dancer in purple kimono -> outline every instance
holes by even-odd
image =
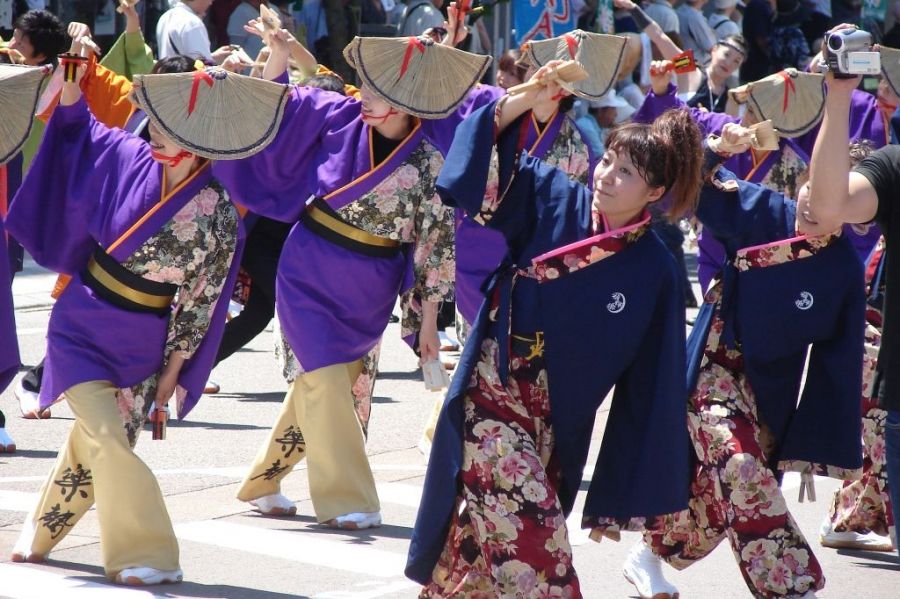
[[[210,163],[179,147],[151,126],[149,144],[121,130],[108,128],[91,117],[76,81],[65,84],[60,104],[50,120],[40,149],[10,208],[6,225],[40,265],[72,277],[52,310],[48,332],[48,350],[41,396],[43,408],[63,393],[75,415],[75,424],[14,547],[12,561],[42,562],[96,501],[104,566],[106,575],[127,586],[181,581],[177,541],[156,478],[133,452],[129,438],[136,434],[150,401],[162,408],[175,393],[181,417],[191,409],[201,393],[218,345],[227,301],[218,301],[223,288],[232,284],[237,270],[231,267],[239,236],[239,216],[223,189],[212,177]],[[145,392],[129,391],[133,385]]]
[[[808,166],[813,145],[818,134],[821,117],[821,106],[799,106],[791,94],[790,87],[786,86],[784,109],[785,114],[798,110],[809,115],[809,121],[799,133],[780,129],[779,149],[774,151],[751,151],[735,155],[725,163],[725,167],[743,180],[763,185],[795,198],[798,190],[797,178]],[[888,114],[881,107],[879,99],[865,92],[857,91],[853,96],[850,120],[851,140],[867,140],[877,149],[889,142]],[[665,78],[653,78],[653,87],[642,106],[633,116],[635,122],[650,122],[666,110],[685,105],[676,95],[677,89]],[[701,290],[707,290],[713,277],[720,272],[725,262],[725,250],[721,244],[701,231],[699,239],[698,274]],[[749,126],[762,119],[754,111],[752,103],[748,103],[744,118],[739,118],[725,114],[692,109],[692,113],[703,131],[708,134],[720,134],[725,123],[739,123]],[[862,259],[868,256],[880,233],[874,228],[863,236],[853,233],[848,227],[847,232]],[[789,71],[784,71],[779,76],[791,76]],[[665,66],[664,61],[654,65]]]
[[[313,88],[294,86],[274,144],[257,155],[234,164],[218,163],[217,174],[239,202],[260,215],[295,224],[284,246],[276,278],[277,310],[282,331],[301,369],[288,392],[280,415],[237,494],[240,500],[252,502],[265,514],[295,514],[296,506],[280,492],[280,482],[304,456],[307,460],[311,497],[317,520],[327,526],[350,529],[367,528],[381,524],[380,506],[360,427],[353,409],[351,387],[360,371],[362,358],[380,339],[398,294],[412,288],[421,302],[421,314],[403,324],[406,338],[418,333],[418,348],[422,361],[437,358],[439,346],[436,321],[438,303],[453,298],[453,212],[441,204],[433,185],[444,162],[437,148],[448,141],[458,123],[489,92],[469,89],[479,78],[459,82],[453,96],[459,106],[448,118],[433,120],[415,118],[396,101],[386,102],[384,89],[373,91],[373,83],[363,84],[360,99],[344,97]],[[284,75],[288,50],[281,35],[275,35],[265,73],[266,79]],[[424,38],[391,40],[405,47],[407,59],[443,49]],[[344,51],[361,74],[379,76],[364,72],[362,40],[356,40]],[[410,76],[408,60],[388,66],[393,83]],[[427,78],[431,73],[420,68],[414,77]]]
[[[688,114],[673,110],[652,126],[629,124],[611,133],[606,153],[594,172],[594,189],[572,181],[567,174],[522,151],[517,135],[530,107],[558,94],[558,86],[549,83],[543,91],[502,99],[478,111],[460,127],[437,185],[445,202],[463,209],[474,219],[503,233],[512,249],[490,284],[438,422],[423,497],[410,548],[406,575],[424,585],[421,597],[581,597],[565,523],[581,484],[596,411],[613,384],[616,392],[600,455],[592,477],[582,523],[595,537],[617,538],[621,530],[641,529],[659,515],[676,512],[686,507],[688,465],[684,379],[683,294],[673,258],[649,226],[647,206],[671,190],[675,214],[690,209],[700,182],[700,136]],[[641,373],[654,372],[653,383]]]
[[[18,371],[20,364],[12,292],[11,288],[12,276],[10,269],[10,263],[7,252],[7,237],[3,225],[3,219],[6,208],[7,172],[4,168],[0,173],[0,341],[0,394],[4,391]],[[15,453],[16,445],[5,429],[5,416],[0,409],[0,453]]]

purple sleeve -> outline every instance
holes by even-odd
[[[473,88],[458,109],[453,113],[445,118],[432,120],[422,120],[422,131],[432,144],[440,151],[442,155],[446,156],[454,137],[456,131],[461,122],[480,108],[494,101],[507,93],[503,88],[479,84]]]
[[[666,94],[656,95],[652,90],[648,92],[647,96],[640,109],[632,115],[633,122],[651,123],[669,109],[686,108],[686,104],[676,96],[676,87],[671,83]],[[693,108],[689,108],[692,116],[700,128],[703,136],[711,134],[719,134],[726,123],[737,123],[741,119],[722,113],[710,112]]]
[[[214,175],[227,189],[233,200],[255,213],[284,222],[295,222],[304,208],[306,199],[315,191],[319,164],[323,157],[322,139],[330,132],[338,133],[359,117],[359,101],[315,88],[295,86],[290,93],[276,138],[263,151],[244,159],[214,163]]]
[[[21,186],[12,201],[7,218],[7,229],[42,266],[58,272],[74,274],[84,267],[88,257],[98,241],[92,233],[100,229],[99,225],[118,198],[127,194],[130,188],[123,183],[140,177],[153,163],[147,143],[119,129],[106,127],[91,116],[82,97],[78,102],[70,106],[58,106],[48,123],[41,145]]]

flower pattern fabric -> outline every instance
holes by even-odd
[[[540,260],[535,260],[532,266],[528,270],[531,277],[535,278],[540,282],[554,280],[587,267],[619,252],[642,237],[649,230],[650,214],[645,212],[638,226],[626,227],[624,231],[620,233],[613,232],[600,235],[596,238],[588,239],[563,252],[559,252]]]
[[[584,185],[589,185],[592,176],[588,146],[582,138],[572,119],[566,115],[554,142],[541,158],[547,165],[558,168],[567,174],[570,179]],[[491,154],[484,200],[479,214],[471,217],[480,224],[485,225],[499,208],[503,195],[499,187],[499,165],[497,152],[495,147]],[[503,101],[497,105],[495,121],[499,122],[499,116]]]
[[[452,300],[455,273],[454,232],[454,214],[452,209],[443,205],[435,190],[435,183],[443,163],[441,155],[430,143],[423,141],[395,171],[389,175],[371,191],[336,211],[344,221],[373,235],[412,245],[416,292],[425,301]]]
[[[500,381],[497,365],[499,350],[496,340],[488,338],[482,343],[480,360],[473,373],[464,402],[465,433],[461,474],[463,511],[454,518],[445,548],[433,572],[432,580],[420,593],[423,598],[441,597],[472,598],[505,597],[533,598],[556,597],[580,597],[579,583],[573,567],[565,520],[557,494],[561,473],[552,456],[554,446],[546,372],[540,351],[528,360],[513,349],[508,386]]]
[[[178,285],[179,289],[173,314],[169,321],[166,357],[175,351],[190,359],[204,338],[217,301],[221,294],[232,263],[238,230],[238,215],[227,194],[216,181],[212,181],[184,206],[174,217],[152,236],[122,264],[133,273],[150,280]],[[155,398],[158,373],[130,388],[120,389],[117,394],[117,405],[130,442],[133,448],[146,418],[147,410]],[[186,395],[183,389],[177,389],[176,400],[182,402]]]
[[[542,159],[548,165],[558,168],[567,174],[572,180],[587,186],[590,182],[592,174],[590,170],[590,156],[587,145],[582,138],[572,119],[566,116],[555,141]]]
[[[833,530],[837,532],[854,532],[865,534],[871,532],[896,538],[896,525],[894,521],[886,472],[885,433],[886,412],[880,408],[874,387],[878,354],[881,343],[882,315],[885,278],[875,278],[884,259],[885,241],[883,235],[879,240],[866,269],[866,278],[869,295],[866,318],[865,351],[863,358],[862,424],[863,465],[861,478],[857,481],[847,481],[834,495],[829,513]]]
[[[237,233],[238,215],[227,194],[217,182],[211,182],[190,201],[159,231],[151,237],[122,264],[133,273],[153,281],[178,285],[177,303],[169,326],[166,353],[177,351],[187,359],[191,357],[204,337],[217,300],[221,293],[231,265]]]
[[[788,144],[783,144],[781,155],[759,183],[763,186],[777,191],[790,198],[796,198],[799,190],[797,183],[798,177],[808,169],[808,163]]]
[[[878,353],[881,341],[881,331],[870,324],[866,327],[863,368],[862,417],[863,463],[862,476],[859,480],[846,482],[835,494],[828,512],[835,532],[854,532],[865,534],[872,532],[881,535],[893,535],[894,524],[886,471],[885,430],[886,412],[879,408],[878,400],[874,393],[874,384]]]
[[[741,352],[719,343],[725,326],[716,306],[696,386],[689,399],[688,428],[698,460],[691,486],[688,510],[666,517],[662,527],[645,532],[644,539],[654,552],[677,569],[685,568],[706,556],[724,539],[728,538],[744,579],[754,597],[769,598],[797,596],[823,587],[825,582],[820,565],[789,512],[775,474],[768,465],[775,441],[758,417],[754,396],[744,373]],[[705,302],[719,304],[722,286],[716,285],[707,294]]]
[[[764,268],[802,259],[809,257],[833,243],[840,235],[840,231],[833,234],[808,238],[804,237],[795,240],[769,244],[762,247],[738,250],[735,259],[735,267],[742,272],[755,268]]]

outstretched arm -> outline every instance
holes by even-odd
[[[614,7],[629,11],[638,28],[649,37],[651,41],[659,50],[664,59],[671,60],[684,51],[662,29],[642,8],[631,0],[613,0]],[[689,73],[677,76],[677,82],[678,88],[687,91],[695,90],[699,86],[702,75],[698,69]]]
[[[512,96],[508,96],[502,101],[502,105],[498,108],[496,121],[498,134],[505,130],[510,124],[527,111],[550,104],[558,104],[561,99],[571,94],[561,87],[558,82],[551,77],[551,71],[563,63],[562,60],[550,61],[533,75],[529,81],[543,82],[540,87]]]
[[[842,223],[865,223],[874,219],[879,208],[879,199],[875,184],[862,174],[850,171],[849,155],[846,150],[849,139],[849,115],[852,93],[858,83],[858,78],[848,79],[836,79],[830,74],[825,77],[828,88],[823,122],[813,149],[810,170],[810,207],[818,222],[836,226]]]

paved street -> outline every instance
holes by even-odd
[[[213,378],[223,386],[220,394],[203,398],[188,422],[171,421],[166,442],[153,442],[146,430],[136,450],[158,476],[179,539],[185,583],[144,590],[125,589],[107,584],[102,571],[96,518],[92,511],[78,524],[45,565],[13,565],[7,560],[25,514],[33,506],[41,483],[72,424],[72,414],[65,405],[55,405],[51,421],[21,420],[11,388],[0,397],[0,404],[7,415],[7,429],[18,443],[18,452],[11,456],[0,454],[0,597],[31,598],[70,598],[221,597],[232,599],[308,597],[323,599],[415,598],[416,586],[402,576],[407,546],[420,498],[426,461],[417,448],[422,427],[439,395],[425,391],[412,354],[399,340],[398,324],[388,326],[370,428],[369,449],[382,503],[385,525],[379,529],[350,533],[325,530],[315,524],[303,465],[284,481],[283,492],[299,505],[296,519],[263,518],[234,498],[239,483],[277,414],[285,389],[272,353],[271,329],[216,369]],[[818,503],[797,503],[799,477],[788,476],[784,484],[790,508],[815,547],[829,581],[821,596],[829,598],[894,599],[900,596],[900,562],[896,555],[832,550],[818,547],[817,530],[837,483],[824,479],[817,481]],[[576,564],[586,597],[607,599],[636,596],[621,574],[621,564],[638,535],[626,532],[621,542],[592,543],[578,531],[574,535]],[[32,266],[14,282],[22,358],[32,365],[42,356],[49,307],[47,299],[54,277]],[[729,548],[723,545],[704,561],[683,572],[667,571],[684,599],[749,597]],[[605,411],[595,427],[595,446],[602,437]]]

